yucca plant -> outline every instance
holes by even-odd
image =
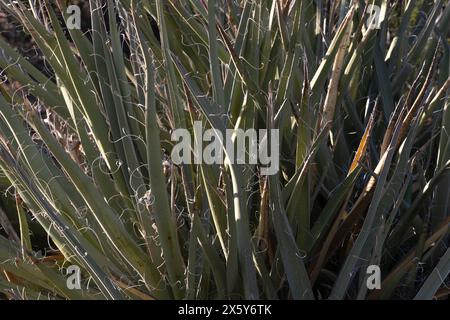
[[[426,1],[216,0],[90,0],[88,29],[67,28],[69,1],[26,0],[1,0],[0,7],[33,42],[46,67],[34,64],[0,36],[0,138],[0,164],[4,194],[0,219],[3,230],[0,239],[0,292],[8,299],[426,299],[447,297],[450,260],[448,236],[450,219],[450,101],[450,7],[446,0]],[[262,175],[260,164],[175,164],[171,155],[175,143],[170,136],[175,129],[184,128],[193,133],[197,121],[215,130],[279,129],[280,168],[276,175]],[[81,289],[67,287],[66,267],[74,265],[81,269]],[[375,290],[367,287],[368,265],[380,266],[382,286]]]

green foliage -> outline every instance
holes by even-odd
[[[32,1],[1,0],[0,9],[14,19],[34,41],[48,68],[46,74],[0,36],[0,70],[4,80],[0,85],[0,168],[7,197],[0,213],[0,292],[8,299],[327,299],[428,299],[449,295],[444,283],[450,271],[448,246],[450,215],[450,91],[450,7],[447,1],[371,1],[380,8],[380,28],[367,28],[368,11],[364,1],[236,1],[90,0],[90,29],[85,31],[67,28],[66,2]],[[279,129],[281,164],[277,175],[261,176],[260,165],[173,164],[169,156],[174,144],[169,135],[175,128],[193,129],[194,120],[225,133],[225,129]],[[64,271],[71,264],[82,269],[82,290],[69,290]],[[381,266],[381,290],[367,290],[368,265]]]

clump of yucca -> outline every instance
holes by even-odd
[[[31,63],[0,37],[0,68],[4,81],[0,86],[0,161],[3,189],[8,190],[0,216],[3,229],[0,241],[0,292],[9,299],[214,299],[219,298],[274,299],[370,299],[446,297],[450,292],[444,282],[450,270],[448,239],[450,216],[450,101],[450,7],[447,1],[350,1],[236,1],[90,0],[90,26],[87,31],[66,28],[68,1],[3,1],[0,8],[31,36],[44,59],[48,73]],[[279,129],[281,163],[278,175],[262,176],[259,165],[173,165],[170,155],[173,144],[169,136],[174,128],[192,128],[194,120],[218,129]],[[64,269],[75,264],[83,270],[81,290],[68,289]],[[368,290],[366,285],[368,265],[381,266],[381,290]],[[376,25],[368,24],[370,4],[379,9]],[[39,235],[47,235],[51,242],[42,241]]]

